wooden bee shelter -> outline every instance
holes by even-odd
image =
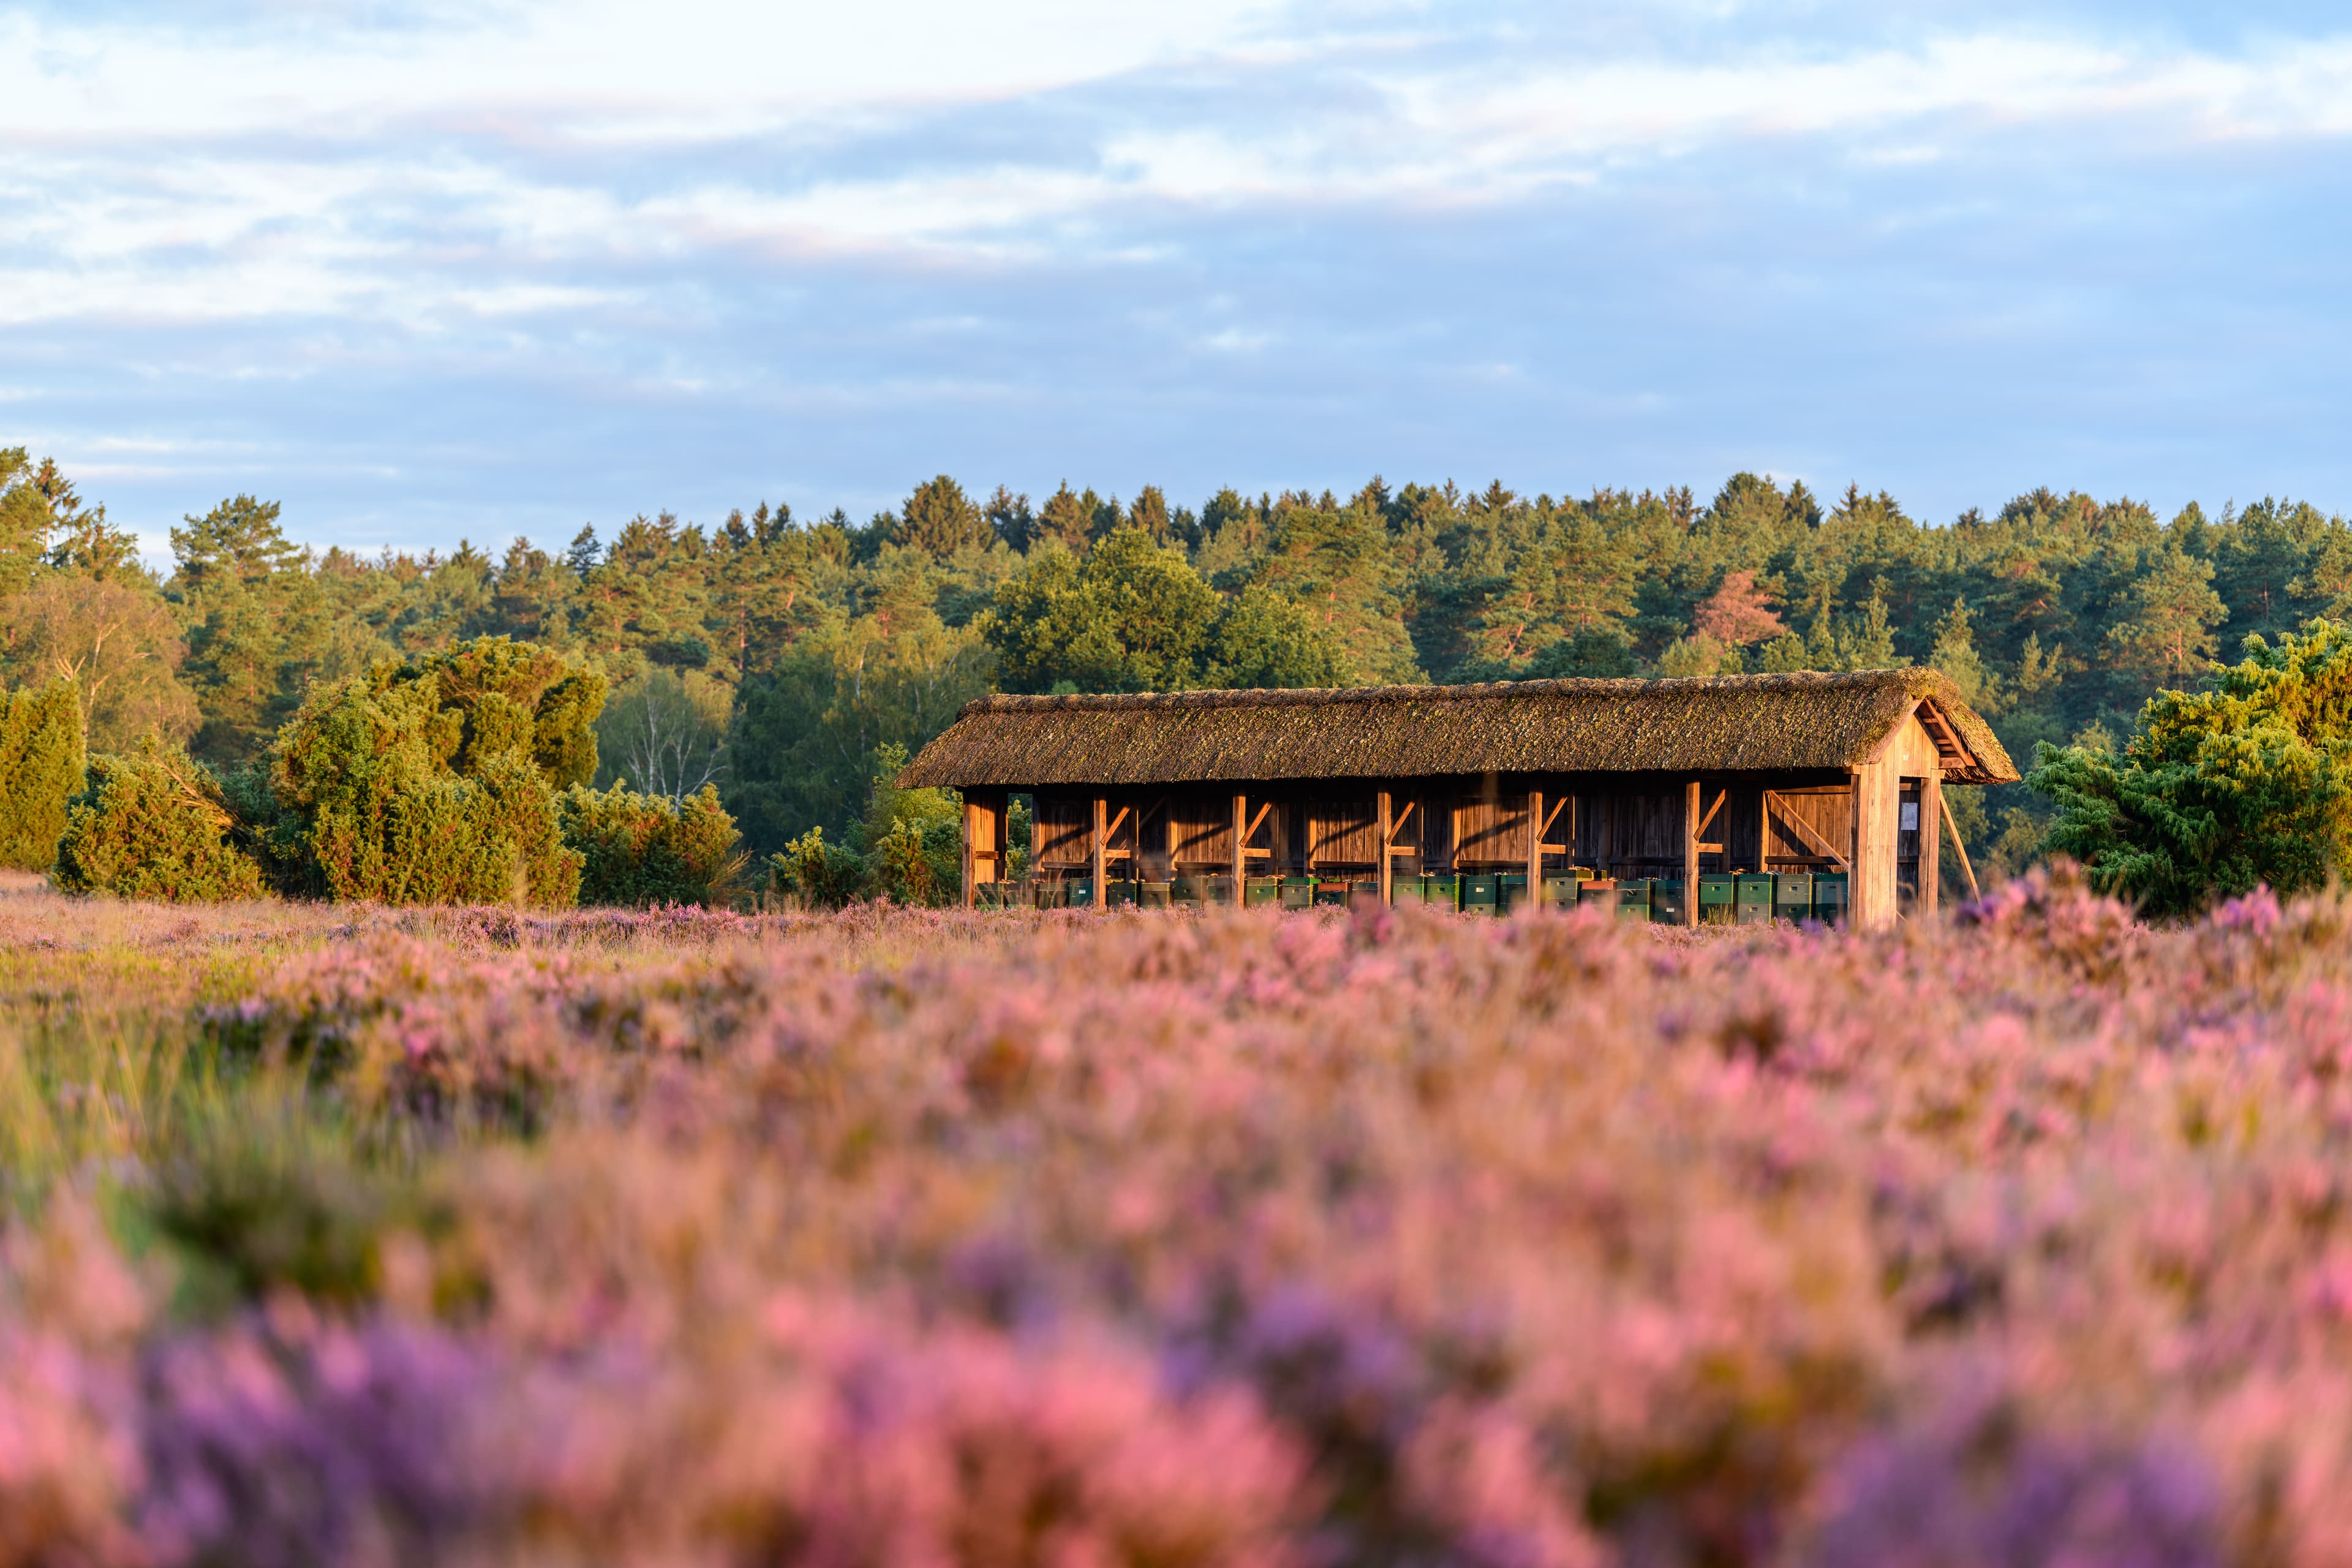
[[[1681,679],[1572,679],[1453,686],[1079,696],[992,696],[973,701],[899,775],[901,787],[953,786],[965,799],[964,901],[1006,874],[1008,802],[1017,793],[1034,800],[1033,876],[1085,879],[1097,908],[1113,875],[1144,885],[1207,879],[1234,892],[1274,878],[1346,880],[1391,899],[1398,878],[1494,872],[1528,889],[1571,868],[1622,880],[1655,878],[1694,890],[1713,873],[1821,873],[1846,878],[1853,923],[1875,928],[1936,907],[1940,836],[1951,826],[1945,788],[2014,782],[2020,775],[1990,728],[1938,671],[1918,668]],[[1680,919],[1696,923],[1702,900],[1679,896]]]

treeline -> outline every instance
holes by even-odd
[[[1146,485],[1129,500],[1062,485],[1040,502],[1001,487],[983,497],[942,476],[864,522],[763,503],[704,527],[662,513],[554,544],[367,557],[297,546],[273,502],[234,497],[173,531],[173,570],[159,577],[53,466],[0,453],[0,675],[15,687],[70,674],[82,693],[91,752],[128,754],[149,731],[225,773],[256,765],[313,689],[491,635],[529,641],[607,681],[594,779],[675,800],[713,784],[755,858],[787,849],[816,826],[871,864],[884,833],[873,784],[886,756],[916,748],[983,691],[1475,680],[1568,675],[1702,674],[1933,661],[1963,687],[2022,763],[2042,742],[2113,745],[2158,689],[2200,687],[2217,656],[2352,607],[2352,530],[2308,504],[2273,501],[2159,518],[2143,503],[2043,489],[1929,527],[1885,492],[1822,497],[1745,473],[1703,501],[1692,489],[1601,490],[1580,499],[1374,480],[1352,495],[1216,493],[1192,510]],[[1958,800],[1972,852],[2000,867],[2034,852],[2048,812],[2040,796],[2017,788]]]

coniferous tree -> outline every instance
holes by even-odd
[[[944,473],[917,487],[901,507],[892,542],[936,556],[950,556],[959,550],[986,543],[993,537],[993,529],[981,509],[969,500],[960,484]]]
[[[240,494],[170,531],[177,568],[166,593],[178,605],[187,639],[186,677],[198,700],[204,721],[194,742],[200,755],[232,761],[255,755],[295,706],[322,643],[321,595],[306,552],[287,539],[279,525],[279,505]]]
[[[2151,916],[2180,915],[2262,884],[2285,894],[2323,885],[2352,864],[2352,637],[2330,623],[2318,621],[2273,646],[2250,638],[2245,659],[2226,670],[2208,692],[2162,692],[2145,708],[2138,729],[2119,754],[2102,745],[2042,746],[2029,783],[2058,806],[2048,846],[2082,860],[2099,886],[2134,898]]]
[[[46,873],[54,866],[59,843],[67,826],[69,801],[84,786],[86,761],[79,696],[70,681],[59,680],[11,692],[0,715],[0,867]]]
[[[566,907],[576,899],[583,859],[561,839],[556,788],[593,776],[596,752],[592,723],[602,703],[603,678],[531,646],[488,637],[416,660],[393,662],[313,692],[272,747],[271,790],[285,814],[279,851],[307,868],[313,889],[334,898],[403,903],[527,901],[545,907]]]

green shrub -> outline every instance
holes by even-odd
[[[436,677],[443,708],[462,716],[465,726],[456,768],[471,776],[475,760],[515,748],[526,752],[553,789],[593,781],[599,758],[594,724],[608,692],[606,678],[549,649],[500,636],[482,637],[399,664],[377,667],[369,677],[414,680],[428,674]]]
[[[901,789],[895,781],[909,761],[906,748],[894,742],[877,747],[866,816],[857,826],[866,874],[865,891],[901,904],[931,905],[952,902],[960,890],[962,840],[962,797],[955,791],[939,788]]]
[[[583,857],[562,844],[556,789],[593,773],[596,753],[592,722],[604,690],[603,678],[534,646],[486,637],[422,659],[382,662],[363,675],[313,691],[273,747],[271,789],[284,816],[279,837],[300,859],[315,889],[334,897],[400,904],[523,900],[543,907],[569,907],[577,898]]]
[[[24,689],[9,694],[0,720],[0,866],[46,873],[55,866],[59,843],[67,826],[68,802],[83,788],[86,761],[81,715],[76,686],[69,680],[57,680],[37,689]]]
[[[176,902],[212,902],[257,898],[262,893],[262,871],[255,859],[232,843],[237,818],[211,772],[177,750],[166,751],[151,739],[137,756],[97,755],[90,760],[88,788],[74,803],[58,857],[58,881],[69,891],[104,891],[125,897]]]
[[[576,784],[561,798],[560,819],[564,843],[585,858],[580,896],[587,903],[634,906],[664,903],[720,904],[730,896],[742,867],[733,819],[721,805],[714,785],[683,800],[631,792],[623,780],[603,793]]]
[[[770,891],[795,896],[810,908],[839,908],[856,897],[866,879],[866,868],[863,858],[848,847],[825,843],[821,825],[794,839],[787,849],[770,858]]]
[[[961,893],[962,831],[961,821],[902,816],[892,819],[888,831],[875,842],[866,857],[870,890],[897,903],[921,906],[952,903]]]
[[[2177,916],[2263,884],[2284,894],[2315,889],[2352,870],[2352,633],[2326,621],[2314,621],[2272,647],[2259,636],[2246,639],[2247,658],[2221,671],[2214,690],[2161,692],[2144,707],[2138,730],[2120,754],[2097,745],[2041,746],[2029,782],[2059,807],[2045,848],[2082,860],[2099,889],[2130,896],[2151,917]]]

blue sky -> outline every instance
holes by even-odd
[[[2352,25],[2317,5],[1798,4],[1092,5],[1056,0],[777,5],[81,0],[0,10],[0,442],[53,454],[156,549],[172,521],[236,490],[278,499],[298,539],[369,548],[556,540],[666,507],[704,522],[762,499],[866,516],[936,471],[1043,495],[1059,480],[1194,503],[1219,486],[1352,489],[1371,475],[1580,494],[1598,485],[1713,487],[1740,468],[1887,490],[1931,521],[2043,484],[2211,507],[2271,492],[2352,510],[2345,366],[2352,361]]]

